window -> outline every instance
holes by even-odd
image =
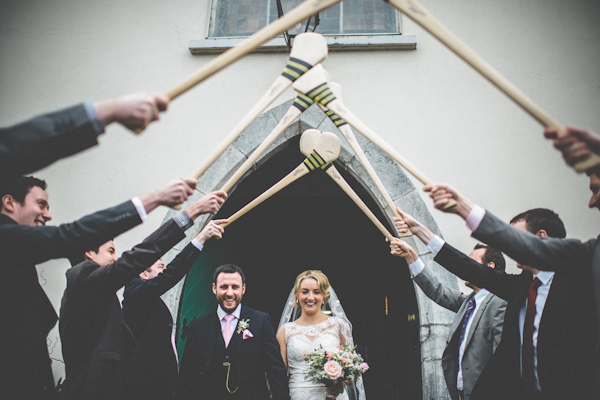
[[[315,31],[324,35],[364,35],[399,34],[398,14],[394,8],[381,0],[345,0],[319,14],[320,22]],[[215,38],[249,36],[278,18],[277,5],[277,0],[213,0],[209,37]],[[300,4],[302,0],[280,0],[285,13]],[[288,32],[292,35],[305,31],[305,26],[298,26]]]

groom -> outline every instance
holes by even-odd
[[[223,399],[248,400],[266,400],[270,399],[265,378],[266,373],[273,400],[289,399],[287,374],[269,315],[239,304],[246,289],[244,273],[240,267],[230,264],[224,264],[214,271],[212,289],[219,305],[216,310],[192,320],[190,324],[188,336],[180,368],[180,384],[177,393],[177,400],[219,400]]]

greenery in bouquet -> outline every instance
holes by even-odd
[[[304,359],[309,365],[306,376],[316,382],[323,383],[328,387],[334,387],[338,389],[340,393],[343,392],[344,382],[354,381],[361,375],[368,370],[369,366],[356,351],[356,346],[352,347],[348,346],[341,346],[331,349],[324,349],[321,345],[318,349],[305,355]]]

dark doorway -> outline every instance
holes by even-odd
[[[352,324],[355,343],[371,368],[364,377],[367,398],[372,399],[422,399],[418,311],[416,297],[407,266],[402,259],[391,256],[385,238],[344,192],[323,171],[315,171],[295,182],[251,211],[227,228],[223,240],[208,242],[201,256],[187,277],[180,306],[179,325],[214,309],[216,305],[211,289],[212,273],[217,266],[226,263],[233,263],[242,267],[246,273],[247,289],[242,302],[250,307],[270,313],[275,330],[287,297],[298,274],[307,269],[320,269],[328,276]],[[287,142],[285,147],[242,181],[218,213],[216,218],[228,217],[266,190],[301,163],[304,158],[298,150],[298,137]],[[391,229],[381,211],[365,189],[338,164],[338,170],[384,225]],[[181,340],[178,347],[181,353],[185,342]]]

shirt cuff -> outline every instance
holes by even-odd
[[[475,205],[473,207],[466,220],[466,224],[467,226],[472,232],[476,231],[478,227],[483,219],[485,215],[485,210],[479,206]]]
[[[142,222],[146,220],[148,217],[148,215],[142,202],[139,197],[135,196],[137,197],[132,198],[131,200],[135,207]]]
[[[409,268],[413,277],[415,277],[421,273],[425,267],[424,263],[423,262],[420,258],[417,258],[417,260],[410,264],[409,263]]]
[[[200,251],[204,250],[203,249],[203,245],[195,238],[190,242]]]
[[[97,110],[95,106],[92,101],[87,101],[83,103],[83,105],[85,110],[88,116],[97,135],[99,135],[103,133],[105,129],[105,125],[100,121],[96,119],[97,114]]]
[[[182,230],[184,231],[192,227],[194,223],[192,219],[189,216],[186,211],[184,211],[180,213],[173,217],[173,219]]]
[[[433,238],[427,246],[428,250],[435,256],[433,257],[437,256],[437,255],[442,248],[444,246],[445,242],[443,239],[436,235],[435,234]]]

